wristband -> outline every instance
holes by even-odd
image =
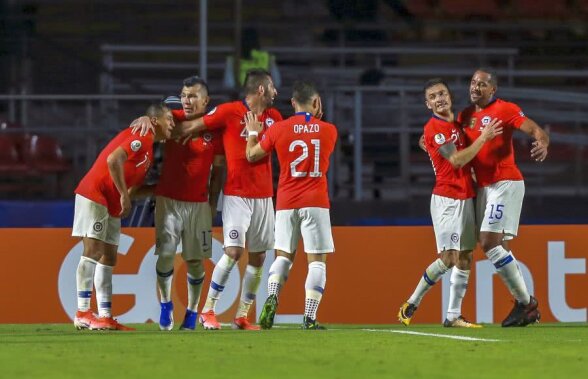
[[[249,137],[253,136],[258,137],[259,133],[256,131],[248,131],[248,137]]]

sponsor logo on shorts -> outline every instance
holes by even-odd
[[[103,224],[100,222],[95,222],[93,226],[93,230],[96,232],[101,232],[103,229]]]
[[[237,230],[231,230],[229,233],[229,237],[232,239],[237,239],[239,236],[239,234]]]
[[[459,240],[459,235],[457,233],[453,233],[450,238],[452,242],[457,243]]]
[[[130,145],[130,147],[133,152],[136,152],[140,149],[142,145],[141,141],[137,140],[133,140]]]

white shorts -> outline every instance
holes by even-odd
[[[155,255],[161,255],[166,254],[175,255],[180,241],[182,244],[182,256],[185,260],[210,258],[212,255],[212,217],[209,203],[205,202],[190,202],[180,201],[161,196],[157,196],[155,210],[156,246]]]
[[[454,199],[433,194],[431,198],[430,208],[436,240],[437,246],[437,251],[440,253],[447,250],[456,250],[460,251],[473,250],[476,245],[476,224],[473,200],[469,199],[464,200]]]
[[[521,211],[525,188],[523,181],[516,181],[504,180],[478,189],[476,212],[479,230],[482,232],[488,232],[503,233],[505,241],[511,239],[517,235],[519,224]]]
[[[300,236],[302,234],[305,252],[311,254],[321,254],[334,252],[334,244],[332,235],[329,209],[325,208],[311,207],[306,208],[286,210],[280,210],[276,212],[275,245],[275,249],[283,251],[287,253],[294,253],[297,248]]]
[[[224,244],[225,248],[235,246],[245,248],[246,245],[250,252],[264,252],[274,247],[274,230],[275,220],[273,203],[271,198],[256,199],[225,195],[223,201],[223,209],[222,213]]]
[[[88,199],[76,193],[75,199],[74,222],[73,220],[72,236],[77,237],[87,237],[96,239],[112,245],[119,245],[121,226],[121,219],[110,215],[107,208],[103,205]]]

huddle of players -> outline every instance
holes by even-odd
[[[159,325],[162,330],[170,330],[174,327],[171,287],[174,270],[174,257],[181,241],[183,258],[187,265],[188,301],[185,316],[179,329],[194,330],[198,319],[205,329],[220,329],[214,308],[225,287],[232,269],[248,247],[248,264],[243,278],[240,302],[233,324],[235,329],[256,330],[260,327],[250,323],[246,316],[258,290],[266,250],[275,248],[278,256],[271,267],[268,286],[270,293],[261,316],[261,326],[271,328],[278,304],[278,294],[289,273],[302,234],[309,264],[306,286],[306,305],[302,328],[321,329],[315,317],[326,283],[326,257],[335,250],[331,233],[326,173],[337,136],[336,126],[322,121],[322,105],[318,91],[310,81],[295,82],[291,101],[295,114],[286,120],[271,106],[277,93],[269,73],[263,70],[250,70],[245,81],[243,100],[222,104],[204,115],[209,99],[206,83],[196,77],[185,79],[181,95],[181,109],[171,111],[165,104],[152,105],[144,116],[132,122],[134,127],[124,130],[108,144],[77,188],[73,235],[83,238],[84,250],[77,271],[78,310],[73,320],[77,329],[133,330],[115,321],[111,314],[112,270],[115,264],[120,233],[120,219],[130,211],[130,196],[140,187],[151,162],[153,141],[167,139],[161,178],[156,188],[141,187],[140,192],[156,194],[156,270],[161,306]],[[220,169],[226,160],[227,169],[222,215],[225,252],[213,271],[207,299],[199,318],[197,311],[204,275],[203,260],[212,257],[211,221],[220,188]],[[281,167],[277,198],[277,212],[274,217],[270,152],[275,149]],[[98,316],[90,308],[92,286],[96,287]],[[175,135],[189,137],[182,143],[170,139],[172,127]]]
[[[243,278],[240,303],[232,326],[237,329],[259,330],[246,318],[258,290],[266,250],[276,248],[276,258],[270,268],[267,298],[260,316],[262,328],[271,329],[278,304],[278,296],[292,266],[301,234],[309,262],[303,329],[321,329],[315,318],[326,283],[326,257],[335,250],[331,233],[326,173],[337,136],[335,125],[321,121],[322,106],[320,97],[312,82],[295,82],[292,99],[295,115],[286,120],[271,106],[277,93],[269,74],[262,70],[251,70],[245,82],[244,100],[222,104],[203,115],[209,101],[207,84],[196,77],[185,79],[181,95],[181,109],[171,111],[164,105],[151,106],[146,115],[133,123],[142,129],[141,135],[125,129],[102,151],[95,164],[76,190],[76,210],[73,235],[82,237],[85,249],[77,270],[78,308],[74,321],[76,328],[130,330],[111,317],[112,269],[116,262],[120,222],[130,209],[129,195],[139,187],[149,166],[152,145],[155,140],[169,139],[172,126],[177,134],[190,136],[188,142],[167,141],[161,180],[156,189],[156,270],[161,302],[160,329],[171,330],[174,325],[171,292],[175,254],[180,242],[187,267],[188,305],[180,329],[195,330],[198,317],[197,309],[204,277],[203,260],[211,257],[211,221],[220,188],[220,172],[226,156],[227,169],[222,216],[225,253],[214,269],[207,298],[199,319],[205,329],[221,329],[214,310],[233,268],[248,246],[248,265]],[[503,326],[524,326],[540,319],[536,299],[529,294],[508,243],[517,232],[524,189],[523,178],[515,164],[512,149],[512,131],[517,128],[536,138],[531,154],[538,162],[546,159],[548,136],[515,105],[494,97],[497,88],[496,75],[489,70],[479,69],[473,76],[470,88],[471,105],[455,119],[449,87],[440,79],[430,80],[425,87],[425,104],[434,114],[425,127],[423,144],[432,161],[437,181],[430,201],[439,257],[426,270],[415,291],[398,313],[399,321],[408,326],[425,293],[452,267],[449,307],[444,325],[451,327],[480,327],[462,318],[461,303],[466,290],[477,229],[481,246],[516,300],[514,308],[503,322]],[[272,199],[271,163],[268,154],[276,149],[280,170],[275,219]],[[97,291],[98,317],[89,308],[93,284]],[[472,200],[475,193],[470,171],[473,166],[478,185],[477,213]]]

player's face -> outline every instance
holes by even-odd
[[[264,89],[264,92],[263,97],[265,101],[264,101],[267,107],[271,106],[277,96],[277,90],[274,85],[273,81],[270,77],[267,85]]]
[[[171,110],[167,109],[161,116],[157,118],[157,126],[159,133],[163,138],[168,139],[171,137],[172,131],[175,125],[174,126],[173,116]]]
[[[430,109],[434,114],[445,115],[449,115],[451,111],[452,107],[452,101],[450,93],[448,89],[445,85],[441,84],[437,84],[430,87],[425,90],[425,103],[428,109]]]
[[[181,94],[182,107],[187,116],[198,116],[204,114],[206,111],[206,107],[209,101],[209,98],[204,87],[199,84],[191,87],[183,87]]]
[[[490,102],[496,91],[496,87],[490,82],[491,75],[485,72],[481,71],[476,71],[473,76],[471,80],[470,87],[470,99],[472,103],[482,107],[486,106]]]

